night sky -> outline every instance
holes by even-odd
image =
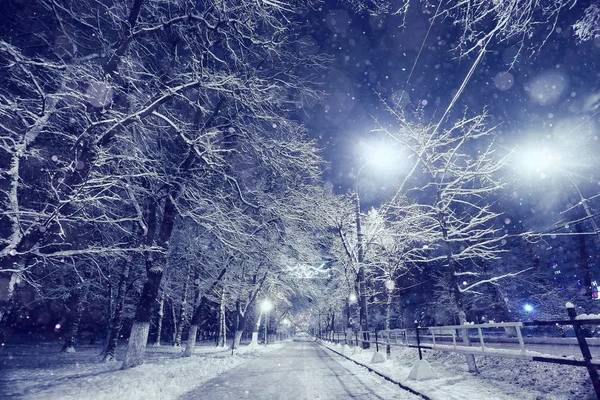
[[[324,176],[339,194],[352,190],[357,171],[364,163],[361,153],[361,143],[383,138],[371,131],[377,126],[376,120],[383,124],[394,124],[379,98],[396,105],[400,98],[407,112],[422,107],[426,121],[437,122],[473,63],[473,57],[459,58],[455,48],[461,30],[449,21],[437,18],[432,26],[416,64],[416,60],[435,11],[416,3],[409,11],[404,28],[402,16],[373,17],[363,13],[355,13],[347,3],[331,1],[318,10],[310,19],[321,22],[311,27],[312,38],[321,49],[334,58],[325,77],[326,101],[306,110],[303,118],[311,136],[317,138],[329,164]],[[588,197],[598,192],[596,169],[598,111],[600,107],[599,68],[600,40],[578,43],[570,26],[580,17],[585,3],[581,1],[575,9],[563,11],[554,31],[549,35],[551,26],[539,26],[534,36],[527,41],[515,63],[511,65],[518,50],[517,43],[492,44],[453,110],[455,116],[464,112],[479,113],[486,107],[490,115],[489,126],[496,125],[496,142],[502,150],[508,152],[516,148],[548,146],[560,149],[562,161],[577,178],[577,184]],[[540,176],[520,176],[514,168],[506,171],[506,179],[510,183],[503,204],[508,214],[525,215],[535,227],[549,226],[561,217],[556,213],[565,209],[565,203],[577,200],[577,194],[570,183],[554,171],[539,171]],[[395,185],[402,176],[401,167],[391,171],[375,171],[367,167],[360,177],[359,188],[364,207],[375,206],[394,195]],[[407,85],[408,76],[414,64],[415,69]]]

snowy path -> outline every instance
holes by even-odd
[[[299,399],[346,399],[350,398],[365,399],[419,399],[420,397],[413,395],[390,383],[368,372],[364,369],[320,347],[313,342],[308,340],[285,343],[279,351],[271,352],[208,381],[199,388],[188,393],[180,398],[181,400],[202,399],[284,399],[288,400]]]

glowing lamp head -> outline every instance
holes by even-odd
[[[523,305],[523,310],[528,313],[533,312],[534,308],[532,304],[526,303],[528,304]]]
[[[522,149],[518,151],[518,162],[524,173],[543,173],[553,169],[559,168],[561,163],[561,158],[558,152],[548,147],[531,146]]]
[[[360,142],[360,153],[365,163],[374,167],[379,170],[392,168],[391,167],[398,163],[400,154],[399,149],[387,142],[383,141],[376,141],[372,142]]]
[[[267,298],[265,298],[261,303],[261,310],[265,313],[266,313],[272,310],[273,306],[272,302]]]
[[[357,301],[357,298],[356,293],[352,292],[349,296],[349,298],[348,298],[351,303],[353,303]]]

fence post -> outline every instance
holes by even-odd
[[[577,313],[576,315],[575,307],[572,303],[568,302],[566,306],[569,317],[574,322],[573,325],[579,346],[588,370],[597,398],[600,399],[600,378],[596,367],[591,363],[592,357],[580,322],[576,320]]]
[[[524,341],[522,335],[521,328],[520,326],[516,326],[517,337],[518,337],[521,353],[525,354],[526,350],[525,351]]]
[[[348,345],[347,334],[347,330],[345,330],[344,333],[345,345]]]
[[[391,331],[387,330],[387,338],[386,351],[386,355],[389,357],[391,354],[390,336],[390,332]]]
[[[355,336],[355,346],[358,346],[358,332],[356,331],[354,332]]]
[[[362,331],[363,340],[362,341],[362,347],[363,349],[367,349],[370,348],[371,337],[369,331]]]
[[[419,359],[422,360],[422,352],[420,347],[420,343],[419,328],[418,324],[415,324],[416,334],[417,347],[418,349],[419,355]]]

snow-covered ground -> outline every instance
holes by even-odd
[[[286,344],[279,343],[267,346],[243,347],[232,356],[229,349],[216,348],[212,342],[199,347],[192,358],[180,358],[181,349],[169,346],[148,347],[146,364],[127,370],[120,370],[121,362],[100,363],[99,346],[79,346],[77,353],[59,353],[60,343],[45,343],[34,345],[8,345],[0,349],[0,399],[143,399],[176,399],[188,393],[193,394],[207,381],[270,352],[279,352]],[[391,359],[380,363],[371,363],[373,351],[357,351],[353,348],[322,342],[327,346],[435,400],[474,399],[500,400],[517,399],[521,400],[595,399],[594,393],[585,368],[492,357],[476,357],[480,374],[472,375],[467,372],[464,356],[452,353],[425,351],[424,356],[436,372],[437,378],[422,381],[408,380],[410,369],[419,356],[415,349],[393,347]],[[394,386],[369,371],[331,353],[333,359],[351,375],[370,388]],[[296,361],[290,361],[289,369],[300,368]],[[277,359],[273,353],[262,362],[267,365],[270,358]],[[409,396],[398,388],[397,394]],[[316,393],[323,398],[324,390]],[[335,370],[332,375],[341,376]]]
[[[207,380],[256,358],[266,352],[276,351],[282,344],[274,344],[269,346],[241,347],[232,357],[230,349],[216,348],[213,343],[198,347],[191,358],[181,358],[181,348],[174,348],[170,346],[148,347],[146,363],[128,370],[120,370],[121,362],[101,363],[99,353],[101,349],[97,346],[79,346],[77,353],[59,353],[61,345],[54,342],[34,345],[8,345],[0,350],[0,399],[27,399],[46,400],[75,399],[79,400],[126,399],[162,400],[175,399],[199,386]],[[120,346],[122,352],[125,346]]]
[[[424,351],[424,359],[428,361],[438,378],[421,381],[409,380],[408,377],[414,362],[418,360],[418,353],[416,349],[393,347],[391,359],[381,363],[371,363],[374,351],[355,349],[350,347],[323,342],[325,346],[329,347],[433,399],[445,400],[472,399],[503,400],[513,399],[526,400],[583,400],[596,398],[586,368],[505,358],[487,357],[475,357],[481,374],[473,375],[467,372],[464,356],[456,353]],[[363,373],[369,373],[365,368]],[[384,348],[379,349],[385,353]]]

